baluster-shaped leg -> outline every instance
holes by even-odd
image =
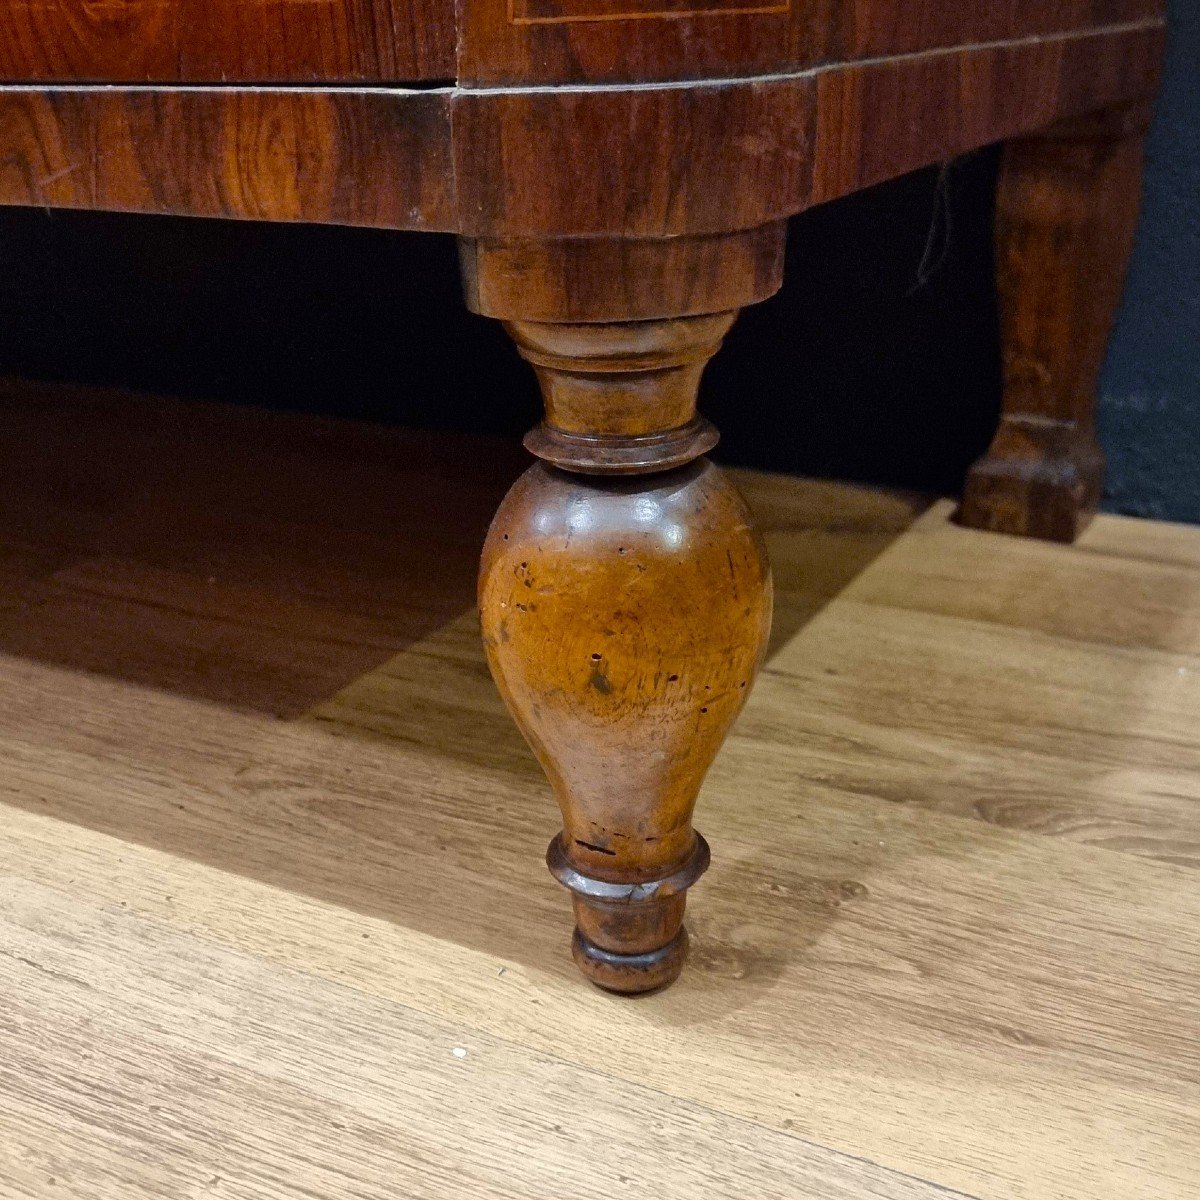
[[[575,916],[574,955],[585,975],[600,986],[625,993],[651,990],[677,978],[686,955],[685,893],[708,865],[708,848],[691,823],[702,779],[748,694],[764,652],[771,615],[771,582],[763,546],[738,492],[703,455],[716,441],[715,430],[695,414],[701,371],[735,318],[734,308],[770,293],[779,283],[781,227],[725,238],[663,243],[580,242],[515,246],[464,243],[468,298],[475,308],[504,318],[522,354],[535,368],[545,399],[546,419],[525,441],[538,459],[503,501],[485,543],[479,589],[481,620],[490,665],[502,695],[548,776],[563,815],[563,830],[549,846],[551,872],[572,892]]]
[[[959,520],[974,527],[1069,542],[1082,530],[1097,506],[1103,474],[1103,456],[1095,436],[1095,392],[1111,325],[1121,293],[1138,212],[1146,109],[1127,107],[1060,124],[1037,136],[1011,141],[1005,150],[997,198],[996,229],[998,283],[1001,314],[1004,392],[1001,425],[987,454],[970,468]]]

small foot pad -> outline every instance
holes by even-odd
[[[626,955],[607,951],[587,940],[576,927],[572,942],[573,957],[579,968],[590,981],[606,990],[626,994],[644,993],[661,988],[677,979],[681,972],[688,952],[688,937],[685,927],[663,947],[644,954]]]

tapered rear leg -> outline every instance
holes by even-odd
[[[1146,106],[1104,111],[1007,143],[997,194],[996,249],[1003,363],[1002,417],[990,449],[967,474],[960,522],[979,528],[1070,543],[1093,515],[1101,490],[1104,461],[1095,433],[1096,392],[1106,346],[1123,285],[1138,215]]]

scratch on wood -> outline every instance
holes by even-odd
[[[36,187],[39,191],[79,169],[80,163],[74,163],[36,181]]]

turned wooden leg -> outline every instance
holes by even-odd
[[[549,869],[573,894],[575,960],[589,980],[617,992],[644,992],[677,978],[688,950],[683,918],[686,892],[708,866],[709,849],[691,821],[703,777],[749,693],[765,649],[771,616],[771,581],[764,548],[740,495],[704,454],[716,441],[716,431],[695,413],[700,375],[735,318],[731,308],[769,294],[778,283],[782,228],[743,235],[686,242],[464,247],[469,301],[501,317],[541,383],[547,418],[525,441],[538,459],[503,501],[485,543],[479,588],[481,618],[491,671],[510,710],[543,767],[562,810],[563,829],[548,849]],[[520,287],[508,287],[518,260]],[[550,320],[564,311],[584,319]]]
[[[1005,150],[997,198],[996,231],[1004,384],[1002,420],[989,451],[969,470],[959,519],[969,526],[1066,542],[1074,540],[1096,509],[1103,475],[1103,456],[1095,436],[1096,387],[1110,330],[1122,287],[1138,214],[1145,108],[1111,110],[1053,127],[1041,135],[1009,142]]]

